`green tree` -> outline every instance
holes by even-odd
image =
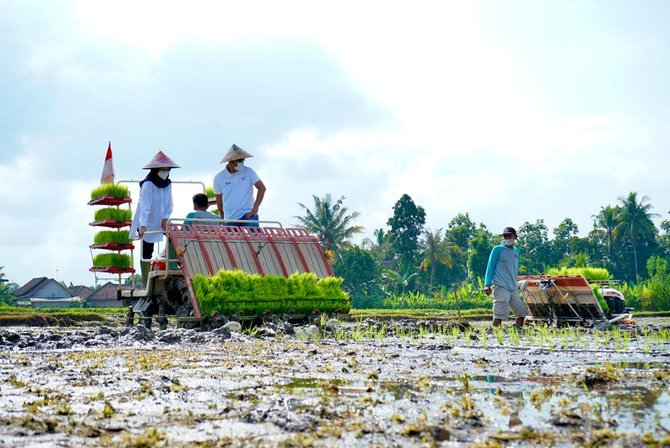
[[[374,230],[372,239],[366,237],[361,244],[362,248],[369,250],[373,258],[379,262],[389,259],[391,256],[392,250],[390,244],[389,234],[385,232],[383,228],[379,228]]]
[[[541,274],[545,272],[545,267],[550,259],[550,246],[548,238],[548,230],[543,219],[539,219],[533,224],[526,222],[519,228],[518,237],[519,235],[519,247],[521,251],[520,272],[532,275]]]
[[[425,229],[425,244],[423,254],[423,259],[420,265],[421,269],[427,272],[430,268],[429,288],[432,289],[434,281],[436,268],[439,264],[451,269],[454,265],[454,255],[460,253],[461,249],[454,243],[443,238],[442,235],[442,227],[434,232],[429,229]]]
[[[486,270],[489,256],[493,246],[497,245],[497,238],[481,223],[480,227],[476,229],[473,236],[470,241],[470,248],[467,261],[469,274],[469,279],[472,284],[476,284],[478,279],[484,277]]]
[[[309,232],[315,235],[324,249],[339,252],[341,249],[351,247],[350,238],[363,231],[364,227],[356,225],[352,225],[353,221],[359,216],[359,212],[353,212],[349,214],[348,209],[343,205],[344,195],[334,202],[330,194],[327,194],[324,198],[320,198],[313,194],[314,204],[314,208],[311,210],[302,203],[297,203],[305,210],[305,216],[296,216],[302,226]]]
[[[614,245],[614,229],[618,223],[616,217],[619,212],[619,207],[613,207],[609,205],[601,208],[600,212],[596,215],[593,216],[594,220],[594,229],[602,231],[602,238],[605,250],[602,259],[604,259],[604,267],[609,269],[614,259],[613,257]]]
[[[568,258],[571,254],[571,249],[578,232],[578,227],[571,218],[566,218],[553,230],[554,238],[551,243],[552,258],[546,262],[552,265],[560,265],[564,259]]]
[[[453,266],[450,270],[451,274],[449,280],[454,283],[461,283],[469,277],[467,260],[472,238],[476,231],[476,225],[470,218],[468,213],[458,213],[448,224],[445,234],[445,239],[455,244],[461,250],[453,253]]]
[[[383,300],[383,293],[377,285],[380,274],[379,269],[374,259],[369,251],[355,246],[343,251],[340,258],[333,267],[334,275],[344,278],[343,287],[349,294],[354,308],[369,308],[379,306]]]
[[[5,278],[5,274],[1,271],[4,269],[4,266],[0,266],[0,304],[13,305],[15,297],[11,290],[8,280]]]
[[[401,259],[402,271],[406,271],[409,267],[415,263],[420,250],[420,245],[419,238],[422,234],[425,223],[425,211],[421,206],[417,206],[409,195],[405,194],[396,202],[393,208],[393,216],[386,222],[390,228],[389,232],[391,245],[395,254]]]
[[[638,201],[637,192],[630,192],[627,197],[618,197],[621,204],[619,212],[615,216],[618,223],[613,230],[613,236],[620,238],[629,242],[633,252],[633,257],[635,277],[636,281],[639,279],[638,260],[638,251],[641,245],[648,244],[655,241],[657,231],[651,218],[658,215],[650,212],[652,207],[648,202],[648,197],[644,196]]]

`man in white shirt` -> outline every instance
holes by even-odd
[[[233,225],[258,227],[258,211],[267,189],[254,170],[249,167],[245,166],[244,160],[254,156],[238,146],[234,144],[220,162],[226,164],[225,168],[214,177],[213,186],[216,197],[217,207],[222,218],[228,220],[240,220],[251,221],[247,223],[232,223]],[[254,200],[253,187],[258,190]]]

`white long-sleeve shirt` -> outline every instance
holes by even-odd
[[[150,181],[148,180],[142,184],[140,192],[140,198],[135,212],[130,230],[130,234],[133,239],[139,239],[138,231],[139,227],[144,226],[147,232],[152,231],[161,231],[161,220],[169,218],[173,210],[173,201],[171,191],[171,184],[164,188],[158,188]],[[145,234],[144,240],[152,243],[161,242],[164,236],[160,233],[154,234]]]

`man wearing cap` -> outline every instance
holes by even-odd
[[[507,226],[502,233],[504,239],[502,244],[495,246],[492,250],[488,262],[484,285],[484,292],[489,296],[493,290],[493,326],[500,326],[503,320],[508,319],[510,307],[516,316],[516,326],[522,327],[528,312],[528,308],[521,298],[517,291],[517,279],[518,275],[520,251],[515,245],[517,234],[515,229]]]
[[[246,159],[254,156],[237,145],[233,144],[221,161],[226,164],[225,168],[214,177],[213,187],[216,197],[217,208],[221,217],[228,220],[245,220],[252,221],[248,224],[242,223],[233,223],[237,225],[258,227],[258,211],[267,189],[254,170],[244,164]],[[254,186],[257,190],[256,198],[252,195]]]
[[[130,229],[131,238],[142,238],[142,255],[140,263],[143,283],[146,287],[150,266],[150,260],[153,255],[154,244],[163,240],[162,230],[164,229],[173,209],[173,202],[171,190],[171,181],[169,177],[170,169],[180,167],[162,151],[158,151],[156,155],[142,168],[150,170],[147,176],[140,183],[140,196]]]

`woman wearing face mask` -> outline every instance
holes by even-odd
[[[150,170],[147,176],[140,183],[140,196],[130,230],[130,235],[134,238],[142,238],[142,259],[140,263],[143,284],[146,285],[150,268],[150,263],[149,259],[153,256],[154,244],[163,240],[163,233],[152,233],[163,230],[173,209],[173,202],[171,188],[170,169],[180,167],[160,150],[143,168]]]

